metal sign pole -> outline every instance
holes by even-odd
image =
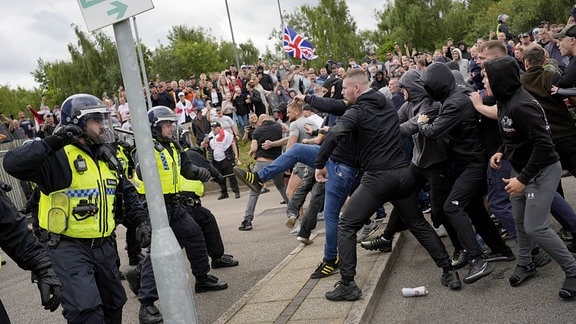
[[[132,119],[132,127],[136,135],[135,139],[139,157],[140,165],[146,192],[146,197],[153,231],[152,236],[151,255],[157,288],[162,308],[164,323],[197,323],[196,313],[188,276],[184,264],[180,247],[169,225],[157,167],[151,132],[147,116],[147,112],[141,88],[142,82],[139,72],[129,18],[113,24],[123,79],[128,99],[130,103],[129,108]]]

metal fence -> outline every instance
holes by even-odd
[[[6,153],[11,149],[20,146],[26,140],[16,140],[6,143],[0,143],[0,180],[10,185],[13,189],[7,194],[11,199],[18,209],[22,209],[26,203],[26,199],[19,180],[11,176],[6,173],[3,167],[3,160]]]

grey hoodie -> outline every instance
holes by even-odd
[[[441,105],[437,102],[433,102],[429,97],[424,88],[420,72],[417,70],[412,69],[403,74],[399,81],[401,86],[407,90],[409,95],[409,100],[404,103],[398,112],[400,124],[400,131],[402,136],[412,136],[414,144],[412,160],[411,162],[418,167],[423,168],[427,168],[436,164],[441,163],[447,160],[448,141],[446,137],[441,138],[434,140],[422,135],[418,131],[417,119],[419,114],[427,114],[432,121],[435,118]]]

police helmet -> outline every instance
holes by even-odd
[[[114,142],[114,136],[110,119],[110,112],[107,106],[101,100],[94,96],[89,94],[75,94],[66,99],[61,106],[61,116],[59,126],[75,125],[82,129],[88,144],[93,144],[110,143]],[[94,120],[102,122],[102,126],[99,130],[95,129],[86,129],[88,120]]]
[[[498,15],[497,19],[498,23],[502,23],[503,21],[507,21],[511,18],[507,15],[505,14],[502,14]]]
[[[166,121],[172,123],[178,121],[178,116],[170,108],[163,106],[156,106],[148,111],[148,117],[151,129],[152,135],[155,136],[161,136],[161,127],[160,123]]]

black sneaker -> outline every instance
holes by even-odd
[[[232,255],[224,254],[218,259],[213,259],[211,264],[213,269],[227,267],[231,267],[238,266],[239,263],[236,259],[235,261]]]
[[[537,248],[532,251],[532,262],[534,263],[536,267],[542,267],[546,265],[552,261],[551,257],[542,249],[541,248]]]
[[[485,276],[489,275],[496,268],[492,264],[480,257],[479,257],[469,260],[469,271],[467,275],[464,279],[464,283],[471,284]]]
[[[576,277],[566,277],[562,287],[560,291],[559,292],[559,296],[564,299],[571,299],[576,297]]]
[[[501,252],[498,252],[486,251],[481,257],[488,262],[501,261],[511,261],[515,260],[515,256],[511,249],[508,246],[506,249]]]
[[[468,259],[467,252],[464,250],[455,250],[452,256],[452,265],[455,269],[459,269],[463,267],[468,264]]]
[[[452,290],[457,290],[461,289],[462,285],[459,276],[458,272],[456,270],[452,270],[450,271],[442,274],[441,280],[441,284],[445,286],[447,286]]]
[[[367,250],[373,251],[375,250],[379,250],[383,252],[391,252],[392,248],[392,241],[385,239],[382,234],[381,236],[375,239],[368,241],[364,241],[360,243],[361,247]]]
[[[211,275],[207,275],[205,279],[201,280],[197,280],[195,284],[195,291],[196,293],[200,293],[210,291],[217,291],[227,289],[228,287],[227,283],[219,283],[217,277]]]
[[[514,287],[519,285],[527,279],[531,277],[537,273],[535,264],[531,263],[530,265],[524,266],[517,265],[513,273],[508,279],[510,285]]]
[[[152,324],[161,323],[163,320],[162,316],[159,310],[155,305],[151,304],[152,305],[147,305],[141,304],[139,314],[139,320],[140,324]]]
[[[351,281],[347,283],[343,281],[338,281],[335,286],[334,290],[326,293],[325,296],[328,300],[335,301],[353,301],[358,300],[362,296],[362,292],[360,288],[356,285],[354,281]]]
[[[226,194],[222,194],[216,199],[219,200],[226,199],[230,197]]]
[[[238,229],[241,231],[248,231],[253,229],[252,225],[250,221],[243,221]]]
[[[311,274],[310,278],[313,279],[318,279],[326,277],[334,274],[338,271],[340,263],[339,257],[337,257],[335,261],[332,262],[324,260],[323,261],[316,269],[313,274]]]
[[[262,189],[263,184],[256,173],[250,172],[247,171],[237,167],[234,167],[234,172],[238,179],[239,179],[245,184],[253,191],[257,193],[260,193]]]
[[[140,286],[141,272],[136,268],[132,269],[131,269],[125,273],[126,279],[127,280],[129,285],[129,288],[137,297],[139,292]]]

